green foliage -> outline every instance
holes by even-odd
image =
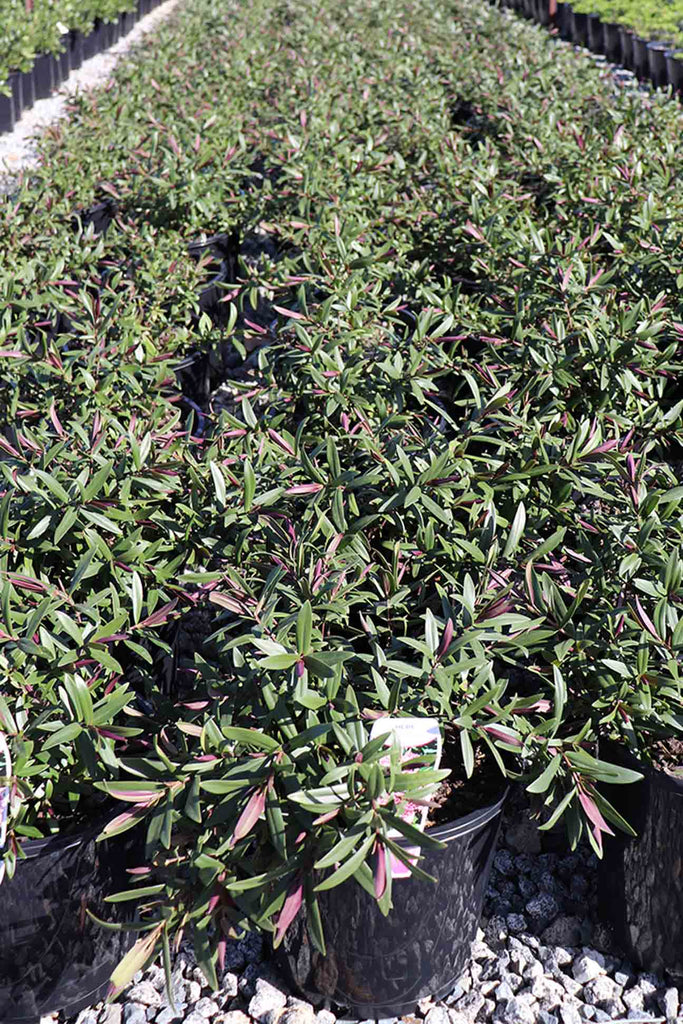
[[[603,21],[619,23],[633,29],[644,38],[669,41],[679,45],[683,42],[683,3],[679,0],[668,0],[664,4],[651,0],[578,0],[573,6],[577,11],[587,13],[598,13]]]
[[[60,0],[59,4],[50,0],[31,0],[30,10],[24,0],[0,0],[0,22],[2,26],[2,36],[0,40],[0,90],[7,90],[7,76],[14,70],[26,71],[30,68],[36,56],[45,53],[60,53],[64,48],[64,33],[70,29],[78,29],[86,33],[91,30],[96,17],[108,22],[117,20],[120,12],[134,10],[134,0]]]
[[[683,159],[678,108],[660,97],[618,96],[581,57],[488,7],[432,5],[429,20],[409,5],[200,2],[160,32],[154,53],[120,69],[114,89],[77,99],[74,118],[44,143],[43,162],[1,201],[3,318],[0,324],[1,721],[15,764],[9,861],[27,836],[65,827],[64,808],[115,800],[104,834],[145,829],[149,870],[125,898],[139,898],[144,937],[113,978],[117,987],[171,936],[190,932],[210,978],[230,931],[256,925],[280,937],[301,903],[320,947],[319,894],[349,877],[374,892],[373,865],[393,842],[400,800],[412,785],[396,759],[368,741],[372,721],[385,714],[432,715],[456,735],[465,768],[484,750],[546,801],[549,823],[564,815],[573,844],[586,835],[599,851],[608,823],[622,825],[600,786],[635,777],[595,757],[598,737],[618,738],[645,759],[651,738],[683,729],[678,653],[681,642],[681,328],[677,317],[683,214],[678,178]],[[217,282],[216,240],[237,232],[243,244]],[[106,232],[89,227],[93,204],[107,202],[112,216]]]

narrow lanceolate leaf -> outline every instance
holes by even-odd
[[[510,528],[510,530],[503,554],[504,559],[510,557],[517,549],[520,540],[523,534],[526,522],[526,512],[524,504],[520,502]]]
[[[230,843],[231,846],[251,832],[254,826],[264,812],[266,803],[267,791],[266,787],[261,787],[253,791],[242,812],[236,824]]]
[[[116,998],[128,985],[138,971],[143,970],[151,958],[159,942],[165,923],[161,922],[150,932],[138,940],[121,961],[112,973],[107,998],[110,1000]]]
[[[321,882],[315,886],[315,891],[323,891],[334,887],[340,884],[352,875],[364,860],[371,847],[375,840],[374,836],[370,834],[355,853],[351,856],[335,871]]]
[[[245,511],[250,511],[253,502],[256,486],[256,481],[254,472],[250,461],[246,460],[244,464],[243,502]]]
[[[215,462],[211,461],[209,464],[215,490],[217,501],[220,507],[225,507],[226,503],[226,485],[225,478],[221,469]]]
[[[632,608],[632,613],[640,625],[658,641],[662,644],[663,640],[657,631],[652,621],[643,608],[637,596],[635,598],[635,610]]]
[[[554,756],[541,775],[529,785],[527,787],[528,792],[536,794],[546,792],[560,767],[562,755],[559,753]]]
[[[312,608],[309,600],[306,600],[298,613],[296,630],[297,634],[297,647],[299,654],[303,655],[307,653],[310,647],[312,631]]]
[[[375,855],[374,878],[375,899],[380,900],[385,893],[387,881],[387,852],[380,842]]]
[[[301,875],[297,875],[289,889],[282,908],[278,917],[273,943],[275,949],[279,946],[287,930],[296,917],[302,905],[303,899],[303,879]]]

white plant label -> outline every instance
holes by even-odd
[[[372,726],[370,736],[371,740],[384,735],[389,739],[393,736],[401,747],[401,761],[414,761],[424,756],[425,762],[422,767],[419,763],[414,769],[418,773],[421,767],[432,769],[439,769],[442,752],[442,742],[440,726],[436,720],[427,718],[407,717],[392,718],[387,717],[375,720]],[[408,822],[421,830],[424,829],[429,808],[425,806],[417,806],[407,802],[401,816]],[[390,852],[389,856],[392,878],[410,878],[410,870]],[[419,847],[408,847],[407,851],[416,861],[420,852]],[[390,833],[392,838],[400,838],[401,834],[396,829]]]

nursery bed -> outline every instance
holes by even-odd
[[[74,97],[72,117],[49,128],[33,164],[0,199],[0,441],[1,445],[0,568],[5,580],[0,657],[9,684],[35,692],[72,707],[59,690],[63,666],[87,666],[96,698],[129,681],[136,722],[158,715],[171,756],[201,737],[202,765],[218,763],[212,705],[231,712],[231,672],[255,656],[257,682],[296,667],[321,686],[335,673],[315,609],[334,570],[333,612],[357,591],[390,642],[429,586],[450,605],[445,625],[418,621],[437,660],[476,624],[470,661],[510,682],[513,664],[537,657],[531,682],[549,696],[518,713],[530,716],[566,706],[589,664],[599,693],[618,694],[619,713],[661,722],[678,706],[673,686],[650,690],[679,648],[682,428],[680,287],[683,282],[683,116],[665,96],[617,93],[610,72],[491,6],[436,0],[427,13],[418,3],[199,0],[159,30],[156,45],[117,67],[111,86]],[[580,907],[593,886],[590,856],[579,853],[536,858],[502,848],[489,896],[486,944],[448,1009],[449,1024],[495,1019],[508,1024],[565,1024],[678,1012],[679,993],[666,979],[637,976],[592,930]],[[179,1016],[163,1005],[158,967],[139,977],[123,1008],[83,1011],[78,1024],[202,1023],[306,1024],[313,1010],[286,998],[262,979],[257,939],[227,949],[234,960],[222,997],[211,997],[194,963],[178,967]],[[293,656],[284,646],[236,654],[235,622],[258,620],[280,587],[278,615],[304,635]],[[214,795],[178,793],[170,784],[153,838],[171,848],[180,818],[192,834]],[[363,686],[386,711],[403,677],[423,679],[423,668],[394,653]],[[108,747],[108,767],[127,748],[122,705],[82,729]],[[54,741],[40,770],[58,780],[82,731],[53,724]],[[581,739],[567,739],[573,778],[592,786]],[[376,635],[364,620],[353,635],[362,669],[373,656]],[[313,694],[291,687],[305,721],[336,698]],[[429,1024],[446,1024],[446,1008],[424,1006]],[[156,914],[160,887],[151,885],[142,914]],[[242,794],[253,810],[272,780]],[[484,640],[509,660],[482,663]],[[183,903],[170,898],[166,909],[177,926]],[[574,794],[574,837],[585,831]],[[209,855],[187,872],[215,870]],[[149,767],[136,756],[135,785]]]

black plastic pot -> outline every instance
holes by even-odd
[[[101,52],[106,48],[105,43],[105,24],[97,17],[90,32],[84,39],[84,49],[83,56],[84,60],[91,58]]]
[[[61,50],[57,56],[57,60],[59,69],[59,77],[60,83],[65,81],[69,76],[71,69],[70,57],[71,53],[71,46],[70,33],[66,32],[60,40]]]
[[[32,107],[35,101],[35,83],[34,79],[33,68],[29,70],[21,73],[22,105],[22,110],[27,111]]]
[[[35,99],[37,100],[48,97],[54,88],[54,61],[51,54],[43,54],[35,58],[33,69],[33,74],[35,90]]]
[[[642,80],[647,80],[649,76],[648,42],[640,37],[634,35],[633,42],[633,69],[638,78]]]
[[[672,50],[666,52],[667,81],[674,91],[679,93],[683,92],[683,51],[679,50]]]
[[[40,840],[25,843],[27,859],[19,862],[13,880],[5,879],[0,888],[0,1020],[5,1024],[36,1024],[40,1017],[62,1009],[68,1016],[98,1002],[106,992],[109,976],[134,939],[134,933],[107,930],[96,924],[87,914],[88,909],[100,917],[111,918],[112,907],[103,902],[103,896],[130,886],[125,871],[126,866],[133,866],[137,853],[137,839],[120,838],[99,844],[95,842],[96,830],[66,839]]]
[[[571,38],[575,45],[586,47],[588,46],[588,18],[587,14],[573,10],[571,21]]]
[[[617,23],[607,22],[603,22],[603,50],[609,62],[619,64],[622,62],[622,55],[620,27]]]
[[[69,65],[71,71],[78,69],[81,65],[83,60],[83,36],[80,30],[75,29],[70,31],[69,36]]]
[[[536,0],[536,19],[539,24],[546,26],[550,24],[549,0]]]
[[[657,42],[652,42],[647,45],[649,76],[656,88],[666,88],[668,81],[666,62],[666,53],[670,48],[668,44]]]
[[[636,784],[605,788],[605,795],[638,833],[635,839],[620,833],[606,841],[604,857],[600,864],[599,904],[601,916],[611,925],[617,940],[632,961],[645,969],[662,973],[666,971],[683,979],[683,778],[679,779],[640,763],[620,747],[611,744],[601,748],[601,757],[642,772],[645,778]]]
[[[18,72],[12,72],[8,77],[8,85],[11,91],[10,96],[0,95],[0,134],[11,131],[21,116],[23,104],[22,89],[22,75]]]
[[[621,47],[622,61],[623,66],[630,70],[634,70],[634,41],[636,37],[632,31],[620,25],[619,31]]]
[[[557,2],[556,22],[559,34],[563,39],[567,40],[571,39],[572,29],[572,20],[573,10],[570,3]]]
[[[591,13],[587,17],[588,48],[595,53],[604,53],[604,33],[601,19],[597,13]]]
[[[335,1002],[360,1019],[396,1017],[414,1011],[418,1001],[430,995],[440,999],[450,992],[469,960],[471,943],[476,933],[498,834],[506,792],[498,802],[451,823],[428,830],[431,835],[447,844],[443,850],[425,851],[421,867],[438,879],[436,885],[408,878],[394,879],[392,889],[393,908],[387,918],[382,915],[374,899],[352,880],[324,893],[320,903],[328,953],[323,957],[313,948],[301,913],[288,931],[278,952],[280,963],[293,986],[316,1005]]]

